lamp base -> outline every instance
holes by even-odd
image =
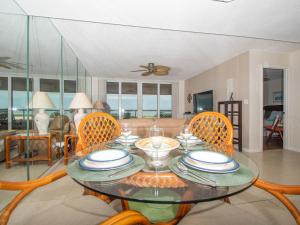
[[[34,120],[40,135],[43,135],[48,133],[49,117],[49,115],[45,113],[44,109],[39,109],[39,111],[35,116]]]
[[[79,109],[78,111],[74,116],[74,121],[76,128],[77,134],[78,132],[79,125],[81,121],[86,115],[83,110],[84,109]]]

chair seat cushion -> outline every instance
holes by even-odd
[[[102,221],[116,214],[116,212],[108,204],[93,196],[82,196],[83,189],[80,185],[76,183],[70,178],[66,176],[53,183],[49,184],[34,191],[23,200],[17,207],[12,214],[9,221],[9,225],[22,225],[26,224],[35,225],[67,225],[72,224],[89,225],[98,224]]]

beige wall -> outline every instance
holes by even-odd
[[[190,79],[186,80],[185,85],[185,107],[186,111],[193,111],[193,103],[188,103],[186,99],[189,93],[193,94],[196,93],[209,90],[214,90],[214,109],[217,110],[217,102],[220,101],[227,100],[227,79],[234,79],[234,88],[233,86],[234,98],[236,100],[242,100],[247,103],[249,96],[249,56],[249,52],[246,52],[223,63],[205,72]],[[249,109],[248,104],[243,104],[243,146],[247,148],[249,144],[249,127]]]
[[[288,106],[287,104],[288,110],[289,123],[288,126],[288,135],[287,140],[289,144],[288,148],[292,150],[299,151],[300,151],[300,133],[299,135],[300,127],[300,50],[295,52],[294,52],[289,55],[289,60],[288,83],[288,89],[287,93],[288,97]]]
[[[286,116],[289,120],[289,124],[285,122],[287,129],[285,133],[286,135],[285,148],[297,151],[300,151],[300,137],[299,133],[300,127],[300,66],[300,51],[294,52],[289,54],[285,53],[268,52],[256,50],[252,50],[231,59],[207,71],[185,81],[185,111],[193,111],[193,104],[186,101],[186,95],[214,89],[214,107],[217,111],[217,101],[226,100],[227,84],[227,79],[234,78],[234,100],[243,100],[243,147],[245,151],[256,152],[262,151],[263,143],[263,68],[277,68],[284,69],[288,73],[286,86],[287,87],[286,104],[288,108]]]

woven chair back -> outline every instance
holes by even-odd
[[[78,130],[78,135],[79,141],[81,145],[81,151],[84,151],[84,149],[90,149],[94,146],[98,146],[111,140],[115,137],[120,135],[120,125],[116,119],[109,114],[104,112],[95,112],[91,113],[84,117],[80,123]]]
[[[232,146],[233,136],[233,128],[231,123],[227,117],[221,113],[215,112],[203,112],[198,114],[190,121],[189,126],[194,136],[195,136],[208,143],[213,145],[217,149],[226,149],[227,146]]]

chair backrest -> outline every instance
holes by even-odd
[[[79,125],[78,131],[78,135],[79,141],[81,145],[81,149],[79,150],[84,150],[85,148],[89,148],[95,145],[99,145],[108,141],[112,139],[116,136],[120,135],[120,125],[116,119],[109,114],[104,112],[95,112],[89,114],[83,118]],[[77,153],[77,148],[76,151]]]
[[[219,148],[225,147],[231,145],[233,140],[233,128],[231,123],[227,117],[221,113],[215,112],[202,112],[193,117],[189,124],[189,126],[194,136],[196,136],[202,140],[215,146]]]
[[[273,130],[276,129],[276,128],[280,122],[281,120],[281,116],[278,114],[277,114],[272,124],[272,128]]]

